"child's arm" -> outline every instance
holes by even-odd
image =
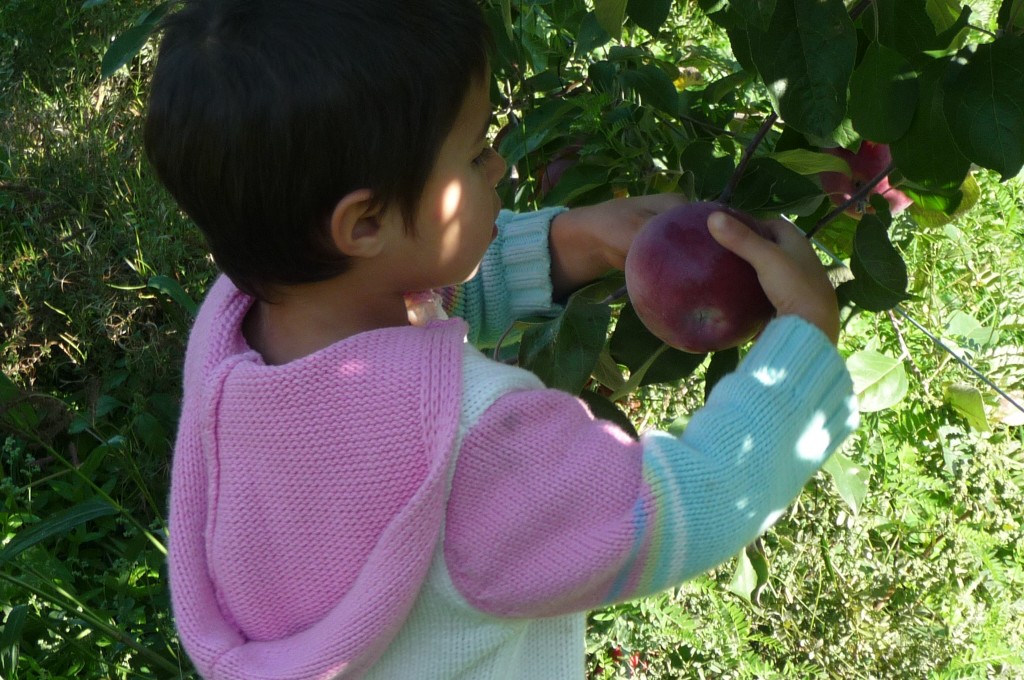
[[[797,230],[786,222],[773,223],[774,244],[754,236],[748,241],[742,226],[729,220],[719,237],[758,268],[768,296],[779,308],[781,318],[772,322],[733,375],[725,376],[679,438],[651,432],[635,443],[613,426],[593,419],[577,399],[553,390],[520,391],[501,397],[485,412],[463,441],[449,502],[444,555],[454,584],[473,607],[502,616],[538,616],[584,609],[661,590],[700,573],[733,556],[778,518],[810,477],[856,426],[857,416],[849,375],[832,345],[837,314],[834,295],[816,257]]]
[[[686,202],[685,196],[677,194],[655,194],[651,195],[613,200],[591,206],[580,207],[557,215],[551,225],[550,243],[551,257],[551,276],[555,299],[562,299],[578,288],[597,279],[612,269],[623,270],[627,252],[635,236],[650,218]]]
[[[469,325],[469,341],[477,347],[493,347],[517,319],[533,315],[549,314],[556,310],[550,277],[551,263],[548,245],[551,223],[566,208],[549,208],[543,210],[521,214],[503,210],[497,219],[498,235],[487,251],[476,275],[467,283],[442,289],[443,306],[449,315],[463,318]]]
[[[465,319],[470,327],[470,341],[477,346],[492,347],[516,319],[532,315],[548,314],[558,309],[557,303],[581,286],[595,280],[612,269],[621,269],[633,237],[650,217],[684,202],[684,197],[673,194],[659,194],[648,196],[612,200],[592,206],[571,209],[553,208],[522,214],[504,210],[498,218],[499,235],[485,256],[478,274],[468,283],[442,290],[445,310],[451,315]]]

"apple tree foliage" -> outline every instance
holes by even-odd
[[[978,26],[969,3],[950,0],[512,0],[482,0],[497,41],[494,100],[504,124],[495,141],[513,171],[503,188],[505,204],[524,211],[542,205],[581,205],[619,196],[676,190],[695,200],[715,200],[725,193],[731,205],[758,216],[785,214],[848,264],[852,279],[839,285],[840,302],[855,310],[882,312],[909,298],[907,269],[892,235],[933,228],[969,210],[978,193],[972,172],[984,167],[1008,180],[1024,166],[1024,0],[1002,0],[995,32]],[[679,381],[707,359],[669,348],[647,332],[621,292],[622,277],[614,275],[570,297],[558,318],[523,320],[519,360],[553,386],[583,395],[598,414],[627,422],[614,403],[642,384]],[[885,200],[864,187],[859,199],[866,212],[858,219],[839,211],[822,189],[819,173],[836,170],[851,175],[851,167],[825,150],[841,146],[855,152],[865,140],[889,146],[893,164],[875,170],[914,201],[907,212],[894,219]],[[714,354],[708,369],[707,385],[736,365],[738,350]],[[702,24],[706,35],[726,35],[729,49],[684,42]],[[551,159],[558,159],[558,176],[541,180]],[[563,162],[569,148],[573,163]]]
[[[1024,164],[1024,0],[1000,0],[995,32],[976,26],[970,4],[959,0],[504,0],[479,0],[495,35],[493,98],[502,126],[495,140],[512,173],[501,189],[505,205],[523,211],[546,205],[581,205],[619,196],[674,191],[699,201],[726,197],[732,206],[758,216],[786,215],[849,264],[852,278],[838,287],[842,303],[856,310],[885,311],[908,298],[906,266],[891,239],[894,231],[886,200],[863,189],[858,200],[867,213],[856,220],[831,204],[818,175],[832,170],[855,175],[847,163],[825,149],[858,149],[864,139],[889,146],[892,165],[878,170],[914,203],[898,220],[910,230],[932,228],[969,210],[978,193],[971,171],[985,167],[1006,179],[1017,175]],[[670,349],[648,332],[621,293],[622,277],[614,275],[569,297],[558,317],[520,321],[518,359],[548,384],[584,396],[595,412],[633,428],[615,403],[641,385],[678,381],[704,364],[705,357]],[[149,39],[174,0],[155,3],[108,48],[101,68],[108,75],[128,63]],[[707,368],[707,386],[736,365],[738,350],[716,352]],[[729,44],[709,45],[689,41],[693,35],[722,36]],[[88,7],[108,0],[85,0]]]

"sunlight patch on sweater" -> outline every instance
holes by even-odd
[[[820,461],[823,455],[827,451],[832,438],[826,426],[826,415],[819,411],[814,414],[806,428],[797,441],[796,446],[796,452],[799,458],[809,461]]]
[[[783,381],[787,376],[787,371],[784,369],[765,366],[757,369],[753,372],[752,377],[765,386],[773,386]]]

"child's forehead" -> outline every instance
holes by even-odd
[[[460,125],[469,125],[474,132],[478,132],[478,136],[485,136],[491,124],[493,117],[493,106],[490,99],[489,79],[475,78],[471,83],[463,97],[462,105],[458,116]]]

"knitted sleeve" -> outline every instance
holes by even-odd
[[[445,560],[454,585],[472,607],[498,616],[529,617],[567,613],[656,592],[684,581],[732,557],[780,516],[817,469],[854,429],[858,418],[850,379],[840,356],[817,329],[794,316],[774,320],[735,372],[721,380],[679,438],[655,431],[634,442],[611,423],[595,420],[577,398],[550,389],[507,393],[492,404],[465,436],[455,470],[446,519]]]
[[[442,293],[446,313],[465,319],[469,326],[469,341],[479,347],[493,347],[516,320],[531,315],[549,313],[556,307],[552,301],[551,267],[548,238],[551,220],[566,208],[548,208],[528,213],[501,212],[497,221],[498,236],[487,252],[477,275],[465,284],[444,289]],[[507,337],[506,342],[515,340]]]

